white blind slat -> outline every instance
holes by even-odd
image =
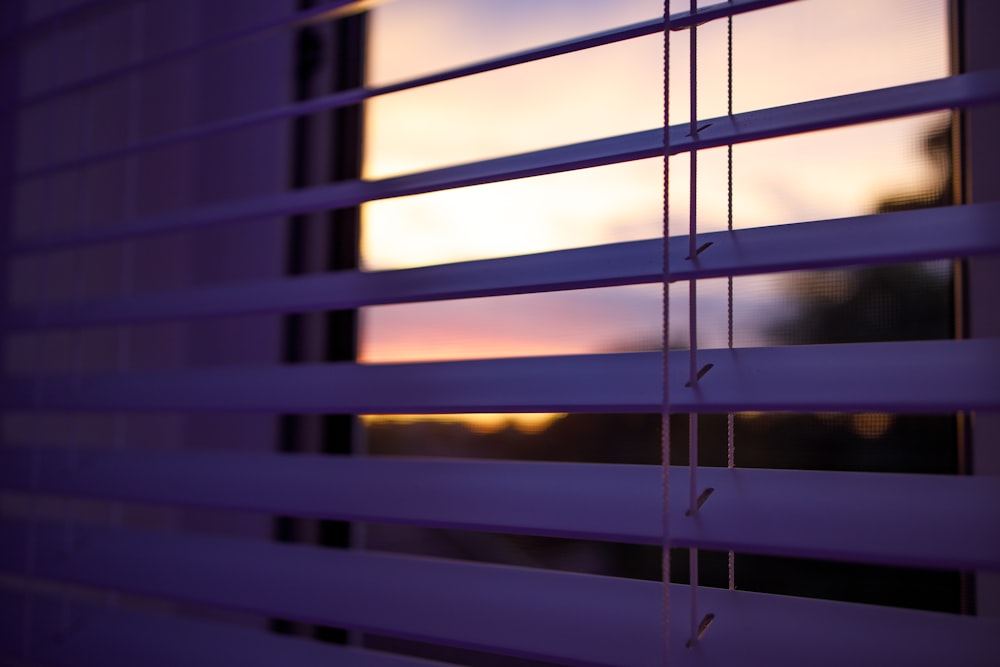
[[[11,330],[127,323],[179,318],[357,308],[364,306],[492,296],[658,282],[662,277],[661,240],[654,239],[393,271],[361,272],[347,271],[244,284],[215,285],[173,292],[145,293],[107,300],[49,304],[9,310],[6,324]],[[672,238],[671,279],[676,281],[781,271],[871,265],[973,256],[1000,252],[1000,226],[988,223],[1000,216],[999,204],[977,204],[964,206],[916,210],[823,221],[699,234],[699,244],[710,246],[693,261],[686,261],[687,236]]]
[[[36,40],[41,37],[48,37],[52,31],[64,28],[76,21],[87,18],[89,14],[113,9],[117,6],[136,0],[81,0],[66,8],[53,11],[43,17],[20,26],[12,25],[3,27],[10,30],[9,36],[13,39],[9,46],[20,46],[29,41]]]
[[[86,89],[185,58],[189,58],[203,52],[216,49],[275,30],[329,20],[343,13],[349,5],[356,4],[358,0],[329,0],[321,6],[240,28],[224,34],[218,34],[200,41],[118,66],[105,69],[93,74],[79,77],[66,83],[53,86],[41,92],[19,98],[15,103],[22,107],[39,104]],[[89,4],[103,10],[102,3],[112,8],[117,4],[134,3],[138,0],[100,0]],[[73,8],[63,13],[67,17],[80,13]],[[61,15],[55,18],[57,27],[64,19]]]
[[[1,397],[11,410],[243,411],[325,413],[335,410],[364,414],[470,412],[655,412],[661,400],[660,353],[628,353],[395,364],[303,364],[287,366],[115,374],[79,374],[6,378]],[[700,365],[712,365],[697,388],[687,387],[687,352],[672,351],[670,384],[674,409],[686,412],[772,411],[873,411],[931,413],[969,409],[1000,410],[1000,340],[942,340],[926,341],[700,350]]]
[[[16,240],[13,252],[23,253],[186,230],[217,224],[289,215],[357,205],[365,202],[585,168],[660,156],[663,151],[663,129],[655,129],[372,181],[349,181],[267,196],[193,208],[136,219],[125,224],[98,225],[65,233],[53,238]],[[1000,99],[1000,73],[982,72],[761,110],[705,121],[706,129],[693,141],[685,124],[671,127],[671,154],[751,141],[974,104],[983,104]]]
[[[34,595],[30,602],[24,594],[0,593],[0,656],[24,659],[49,667],[157,667],[239,665],[246,667],[270,667],[281,664],[309,667],[444,667],[441,663],[295,638],[176,616],[162,615]],[[8,630],[22,627],[24,609],[29,609],[31,619],[30,656],[25,650],[20,637]]]
[[[225,539],[77,527],[67,548],[66,528],[57,524],[38,524],[32,529],[37,551],[32,575],[112,589],[309,621],[488,649],[509,654],[578,663],[653,666],[663,663],[663,645],[660,639],[662,592],[658,582],[421,558]],[[1000,656],[995,640],[1000,622],[989,619],[714,589],[701,589],[706,604],[716,611],[715,640],[693,655],[682,648],[686,639],[682,627],[671,630],[671,648],[682,664],[728,665],[749,654],[768,662],[799,662],[820,665],[883,665],[888,655],[909,665],[938,665],[950,660],[965,665],[993,665]],[[28,537],[28,525],[2,521],[0,534],[7,544],[21,546]],[[0,553],[0,571],[25,574],[19,549]],[[671,607],[686,608],[687,586],[671,585]],[[838,642],[828,642],[830,628],[838,628]]]
[[[658,585],[647,582],[431,559],[190,535],[183,536],[79,527],[71,538],[84,547],[66,554],[66,533],[59,525],[39,524],[31,528],[26,524],[0,521],[0,540],[14,548],[0,552],[0,572],[23,574],[23,545],[31,532],[35,547],[33,575],[122,591],[315,623],[493,650],[511,654],[589,664],[652,665],[659,648]]]
[[[656,466],[347,457],[141,450],[85,451],[63,448],[7,447],[0,455],[0,489],[179,506],[237,510],[316,518],[375,522],[659,545],[663,534]],[[1000,523],[1000,479],[908,474],[706,468],[698,472],[704,486],[715,489],[698,522],[684,518],[688,469],[675,466],[671,523],[676,546],[922,567],[1000,570],[1000,533],[982,528]]]
[[[20,178],[35,178],[140,152],[194,140],[255,125],[353,105],[374,97],[407,90],[588,49],[663,31],[664,20],[657,18],[509,54],[388,85],[347,90],[191,128],[105,151],[90,152],[85,156],[24,170],[19,173]],[[116,78],[137,70],[189,55],[205,48],[217,46],[285,25],[295,25],[325,19],[339,7],[327,5],[294,16],[260,25],[203,45],[163,55],[152,60],[110,70],[63,85],[26,99],[21,104],[35,103]],[[689,11],[677,13],[671,20],[676,29],[690,26],[694,20],[700,23],[790,2],[795,0],[737,0],[699,9],[696,20]]]
[[[697,350],[654,352],[382,364],[336,363],[200,367],[130,372],[130,351],[122,352],[115,372],[3,375],[0,402],[9,415],[39,420],[58,412],[115,412],[115,449],[5,444],[0,450],[0,492],[43,496],[164,505],[181,517],[200,509],[658,545],[691,549],[692,579],[697,580],[697,549],[984,573],[1000,568],[1000,478],[697,467],[698,436],[691,441],[692,468],[145,449],[128,413],[370,414],[500,412],[656,412],[669,413],[800,412],[878,412],[910,414],[1000,411],[1000,340],[973,339]],[[18,30],[0,55],[33,58],[34,38],[52,38],[50,65],[87,42],[87,75],[39,90],[18,88],[15,67],[2,112],[32,116],[51,103],[53,119],[79,95],[85,107],[78,155],[40,139],[7,164],[9,200],[54,196],[42,178],[62,179],[76,169],[87,181],[117,159],[267,123],[358,105],[367,99],[661,32],[690,30],[692,122],[373,180],[347,180],[299,189],[234,187],[225,179],[198,184],[209,194],[232,191],[232,199],[204,206],[178,195],[176,209],[160,208],[133,156],[125,163],[123,221],[81,219],[62,233],[28,232],[2,249],[12,258],[64,249],[352,207],[368,202],[647,159],[691,152],[691,238],[682,236],[394,271],[336,273],[214,285],[169,292],[129,294],[134,277],[123,269],[116,297],[4,308],[5,333],[258,313],[279,314],[671,281],[691,281],[690,332],[696,342],[696,280],[1000,254],[1000,204],[976,204],[710,233],[699,231],[696,151],[1000,101],[1000,71],[983,71],[707,119],[698,117],[696,26],[708,21],[784,4],[791,0],[733,0],[477,61],[378,87],[356,86],[294,103],[271,97],[254,112],[204,97],[207,123],[192,125],[147,113],[142,90],[161,80],[153,68],[279,29],[298,28],[364,7],[344,0],[281,16],[264,12],[248,25],[209,11],[191,14],[193,26],[229,25],[214,36],[147,52],[147,2],[130,14],[129,57],[95,68],[104,14],[127,0],[86,0]],[[60,522],[0,517],[0,571],[8,582],[68,583],[184,604],[569,664],[592,665],[1000,665],[1000,620],[636,580],[177,532],[79,524],[71,509]],[[48,665],[321,664],[398,667],[436,664],[113,606],[0,592],[0,657]],[[88,152],[98,128],[96,93],[105,85],[129,89],[128,136]],[[714,617],[707,639],[689,646],[704,612]],[[81,202],[114,210],[86,187]],[[699,491],[711,491],[693,518],[687,511]],[[144,127],[184,128],[144,138]],[[38,335],[40,367],[48,343]],[[251,172],[233,168],[233,184]],[[169,166],[153,178],[170,181]],[[76,369],[89,361],[73,352]]]

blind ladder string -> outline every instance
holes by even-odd
[[[688,384],[693,391],[698,392],[698,353],[697,280],[693,278],[689,280],[688,310],[689,352]],[[698,414],[692,411],[689,415],[688,449],[689,463],[689,495],[687,515],[692,519],[696,518],[698,507],[697,471],[698,463]],[[689,136],[696,141],[698,132],[697,77],[698,62],[697,55],[697,23],[693,23],[689,30]],[[697,254],[697,148],[692,146],[689,156],[690,175],[689,180],[689,208],[688,261],[695,262]],[[698,549],[692,546],[689,550],[689,579],[690,625],[687,646],[692,647],[697,643],[699,632],[698,593],[699,574],[698,563]],[[696,0],[691,1],[691,14],[697,13]]]
[[[727,114],[731,120],[733,116],[733,18],[731,14],[727,19]],[[727,230],[732,233],[734,219],[733,210],[733,144],[728,144],[727,149]],[[728,347],[731,351],[734,346],[734,286],[733,275],[728,275],[727,280],[727,337]],[[735,413],[729,412],[727,416],[727,469],[735,469]],[[732,549],[728,551],[728,590],[735,590],[735,555]]]
[[[664,0],[663,15],[664,26],[663,35],[663,200],[662,241],[662,348],[661,456],[662,534],[661,557],[662,597],[662,635],[664,663],[670,653],[670,534],[669,489],[670,445],[669,342],[670,335],[669,322],[670,223],[669,218],[670,110],[670,87],[669,83],[671,30],[669,23],[671,11],[671,0]]]

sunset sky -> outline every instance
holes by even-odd
[[[654,35],[540,62],[381,97],[368,103],[366,178],[377,178],[662,126],[662,36]],[[661,229],[662,161],[643,161],[370,203],[364,207],[363,260],[367,269],[398,268],[656,237]],[[734,23],[734,106],[736,112],[941,77],[948,73],[944,0],[805,0],[737,17]],[[658,345],[661,322],[659,286],[651,285],[561,293],[368,308],[362,315],[362,359],[368,362],[573,353],[651,348]],[[736,227],[751,227],[869,213],[880,196],[926,188],[933,176],[920,151],[920,137],[943,118],[931,115],[739,146],[734,150]],[[372,11],[369,84],[379,85],[550,42],[656,17],[663,4],[646,0],[390,0]],[[787,310],[780,277],[738,279],[736,289],[737,345],[761,344],[766,323]],[[726,111],[726,23],[718,20],[699,28],[699,117],[714,117]],[[699,153],[699,221],[705,231],[726,228],[726,156],[724,148]],[[725,280],[706,281],[699,294],[700,346],[725,346]],[[688,114],[688,32],[676,32],[671,67],[671,123],[685,122]],[[677,156],[671,164],[671,227],[676,235],[686,231],[688,202],[687,156]],[[672,321],[686,320],[686,288],[672,299]],[[671,335],[684,343],[688,335],[678,328]]]

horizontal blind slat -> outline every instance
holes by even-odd
[[[218,224],[296,214],[357,205],[366,202],[624,162],[663,155],[663,130],[654,129],[373,181],[351,181],[255,198],[202,206],[140,218],[125,224],[97,225],[52,237],[15,240],[13,247],[14,254],[146,236]],[[670,127],[672,155],[692,150],[745,142],[961,106],[980,104],[1000,99],[1000,72],[981,72],[752,112],[715,119],[694,139],[689,136],[687,124]]]
[[[672,30],[681,30],[689,28],[695,25],[701,25],[710,21],[786,4],[798,0],[732,0],[702,7],[696,7],[694,12],[686,10],[671,15],[669,23]]]
[[[10,309],[5,324],[11,330],[152,321],[177,318],[206,317],[260,313],[302,312],[325,309],[347,309],[367,306],[532,293],[560,290],[645,283],[662,280],[661,240],[653,239],[517,256],[406,269],[370,272],[342,271],[250,283],[205,286],[196,289],[131,295],[124,297],[76,303],[56,303]]]
[[[11,376],[2,384],[2,399],[11,410],[156,411],[209,411],[384,414],[462,412],[657,412],[661,399],[660,353],[626,353],[393,364],[355,364],[345,363],[139,373]],[[976,339],[700,350],[699,364],[712,366],[696,387],[687,387],[687,352],[674,350],[671,375],[672,408],[679,412],[780,411],[872,411],[922,413],[1000,409],[1000,341]]]
[[[810,222],[804,222],[698,235],[698,245],[712,244],[692,260],[687,260],[686,236],[678,238],[677,249],[671,238],[671,281],[803,270],[866,266],[967,257],[1000,252],[1000,204],[989,203],[930,208]]]
[[[21,557],[30,533],[37,555],[31,577],[65,581],[205,605],[497,651],[519,656],[569,661],[581,665],[661,665],[663,661],[661,633],[662,592],[660,583],[580,574],[198,536],[115,531],[106,528],[75,526],[69,540],[64,525],[1,521],[0,537],[15,548],[0,553],[0,571],[27,575]],[[1000,657],[996,640],[1000,622],[989,619],[705,588],[699,591],[705,609],[715,612],[711,641],[700,644],[697,656],[683,648],[687,633],[675,623],[671,628],[670,647],[680,664],[717,665],[743,664],[884,665],[889,657],[906,665],[993,665]],[[671,585],[670,604],[679,613],[687,604],[687,586]],[[838,642],[829,642],[830,628],[838,628]]]
[[[411,364],[313,364],[112,375],[78,375],[55,378],[7,378],[3,399],[10,409],[30,409],[35,403],[36,382],[44,382],[41,405],[59,408],[90,410],[270,411],[297,413],[350,412],[357,413],[462,412],[510,411],[550,411],[556,405],[580,410],[631,406],[635,409],[648,409],[656,403],[660,386],[653,363],[658,356],[637,354],[522,358]]]
[[[694,520],[684,515],[689,483],[684,468],[673,479],[671,492],[678,516],[670,525],[674,545],[795,557],[840,560],[894,566],[955,569],[959,570],[1000,569],[1000,532],[981,529],[1000,522],[1000,478],[890,473],[867,473],[790,470],[698,468],[699,485],[715,489]]]
[[[40,38],[47,37],[49,33],[55,29],[62,29],[70,24],[84,20],[94,13],[111,10],[120,5],[134,2],[137,0],[85,0],[76,3],[67,8],[54,11],[39,19],[24,24],[20,26],[3,26],[4,32],[0,34],[9,41],[0,44],[0,54],[6,51],[24,47],[26,42]]]
[[[357,0],[330,0],[321,6],[268,20],[159,54],[83,77],[58,85],[37,93],[19,98],[15,104],[22,107],[35,105],[91,87],[106,83],[113,80],[176,60],[252,38],[273,30],[288,27],[293,27],[335,18],[348,6],[357,2]],[[111,0],[111,5],[127,2],[135,2],[135,0]],[[108,0],[99,0],[96,4],[104,4]]]
[[[985,71],[814,100],[700,121],[697,138],[690,137],[688,126],[672,128],[671,154],[836,128],[930,112],[949,108],[966,107],[989,103],[1000,99],[1000,71]],[[676,128],[678,136],[675,143],[673,133]]]
[[[671,376],[671,407],[680,412],[792,411],[798,412],[863,411],[910,413],[937,413],[970,410],[1000,410],[1000,340],[976,339],[776,347],[699,351],[700,365],[715,364],[694,388],[687,386],[686,355],[680,355]]]
[[[282,313],[517,294],[659,282],[662,278],[662,241],[654,239],[401,270],[366,272],[346,271],[243,284],[215,285],[173,292],[137,294],[119,298],[16,308],[8,310],[5,325],[10,330],[126,323],[190,317],[212,317],[259,313]],[[1000,217],[1000,204],[975,204],[720,232],[699,234],[699,245],[709,247],[692,262],[687,260],[687,236],[671,239],[671,281],[757,274],[767,272],[871,265],[973,256],[1000,252],[1000,226],[992,223]]]
[[[664,23],[660,17],[537,47],[399,82],[371,88],[360,88],[339,92],[191,128],[114,149],[90,153],[86,156],[21,171],[18,176],[25,179],[42,177],[62,170],[82,167],[111,159],[273,121],[344,107],[375,97],[536,61],[652,34],[662,31]],[[790,2],[795,0],[737,0],[699,9],[695,19],[688,10],[677,14],[670,20],[674,30],[689,27],[695,20],[699,23]],[[48,91],[23,103],[35,102],[127,74],[130,68],[122,68]],[[304,13],[323,13],[327,8]]]
[[[86,603],[73,600],[30,595],[0,592],[0,657],[31,659],[31,663],[54,667],[174,667],[181,665],[196,667],[218,667],[222,665],[239,665],[243,667],[272,667],[276,665],[291,665],[295,667],[446,667],[441,663],[290,637],[223,624]],[[31,618],[30,656],[24,650],[20,633],[26,614]]]
[[[26,539],[34,539],[34,577],[67,581],[196,604],[238,610],[287,619],[447,643],[538,658],[564,660],[586,665],[609,664],[651,665],[650,655],[658,651],[658,597],[642,582],[439,560],[201,536],[115,531],[95,527],[79,528],[70,538],[70,554],[66,549],[66,534],[59,525],[0,522],[0,542],[13,548],[0,551],[0,571],[26,575],[21,560]]]
[[[18,173],[18,178],[25,179],[37,178],[61,171],[85,166],[124,156],[194,140],[274,121],[293,118],[322,111],[339,109],[376,97],[452,80],[609,44],[662,31],[663,21],[657,18],[510,54],[395,83],[369,88],[354,88],[193,127],[139,142],[103,151],[92,152],[82,157],[59,161],[39,167],[24,169]]]
[[[655,466],[315,456],[269,454],[9,447],[0,452],[0,488],[15,491],[189,507],[225,509],[303,517],[374,522],[648,544],[661,544],[660,469]],[[696,521],[684,516],[687,494],[686,468],[673,468],[671,538],[676,546],[919,567],[1000,570],[1000,533],[982,527],[1000,524],[1000,478],[782,470],[704,468],[698,472],[702,484],[715,490]]]

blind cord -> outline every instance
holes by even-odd
[[[669,116],[670,102],[669,85],[670,63],[670,0],[664,0],[663,17],[663,179],[662,264],[662,331],[661,336],[662,348],[661,457],[662,530],[661,551],[663,653],[665,662],[670,652],[670,532],[669,489],[670,451],[670,423],[669,360],[669,275],[670,225],[669,221],[670,127]]]
[[[698,341],[697,280],[693,278],[689,280],[688,318],[689,324],[689,374],[688,383],[693,391],[698,392]],[[693,140],[697,140],[698,128],[697,72],[698,68],[697,47],[697,24],[693,23],[689,30],[689,134]],[[692,411],[689,415],[688,450],[689,460],[689,500],[688,515],[692,520],[696,519],[698,508],[697,470],[698,464],[698,414]],[[691,147],[689,163],[689,232],[688,261],[695,262],[697,255],[697,148]],[[698,640],[699,631],[698,590],[699,582],[698,549],[692,546],[689,551],[690,626],[687,647],[692,647]],[[692,2],[691,11],[693,15],[697,10],[696,2]]]
[[[728,16],[727,21],[727,114],[731,119],[733,115],[733,16]],[[727,149],[727,230],[732,233],[734,220],[733,209],[733,144],[728,144]],[[734,290],[733,275],[728,275],[727,280],[727,340],[729,350],[734,348]],[[727,414],[727,468],[735,469],[735,415],[732,411]],[[728,590],[735,590],[735,555],[731,549],[728,553]]]

